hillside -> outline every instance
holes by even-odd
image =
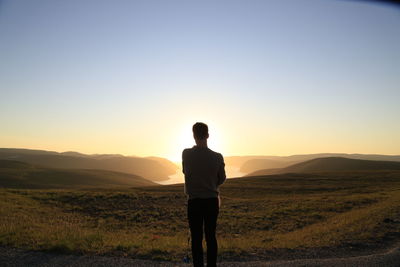
[[[282,168],[298,163],[318,158],[335,157],[339,157],[353,159],[371,160],[384,161],[400,161],[400,155],[391,155],[369,154],[357,154],[335,153],[319,153],[317,154],[304,154],[285,156],[244,156],[226,157],[226,163],[227,165],[231,164],[240,167],[240,171],[246,173],[251,173],[260,170],[275,168]]]
[[[251,159],[245,162],[244,162],[242,166],[240,167],[240,171],[244,173],[249,173],[253,172],[257,170],[267,169],[282,168],[298,163],[298,161],[287,161],[281,160],[261,159]]]
[[[10,160],[14,160],[49,168],[74,169],[99,169],[126,173],[140,176],[153,181],[158,181],[167,180],[169,175],[175,174],[177,169],[176,165],[166,159],[153,157],[146,158],[136,157],[130,157],[119,155],[87,155],[75,152],[69,152],[59,153],[51,151],[20,149],[14,149],[0,148],[0,159]]]
[[[253,172],[246,176],[257,176],[274,174],[293,173],[302,173],[325,172],[348,171],[367,171],[390,170],[400,170],[400,162],[390,161],[363,160],[357,159],[353,159],[338,157],[328,157],[324,158],[319,158],[310,160],[292,165],[284,168],[274,169],[266,169]]]
[[[59,189],[64,188],[85,188],[90,187],[94,188],[117,187],[135,187],[152,186],[157,184],[138,176],[130,174],[104,170],[82,169],[54,169],[36,166],[23,162],[7,160],[0,160],[0,187],[11,188],[55,188]]]

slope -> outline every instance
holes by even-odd
[[[157,184],[136,175],[129,174],[104,170],[84,169],[55,169],[36,166],[22,162],[7,160],[0,160],[0,187],[11,188],[55,188],[59,189],[66,188],[74,188],[91,187],[95,188],[116,187],[135,187],[152,186]]]
[[[274,169],[265,169],[253,172],[246,176],[256,176],[273,174],[294,173],[302,173],[325,172],[350,171],[367,171],[390,170],[400,170],[400,162],[390,161],[383,161],[367,160],[353,159],[338,157],[328,157],[324,158],[319,158],[310,160],[292,165],[284,168]]]
[[[20,149],[12,149],[0,148],[0,159],[13,160],[19,161],[50,168],[73,169],[97,169],[121,172],[137,175],[153,181],[158,181],[167,180],[169,175],[175,174],[177,169],[176,165],[166,159],[156,158],[151,158],[131,157],[119,155],[87,155],[74,152],[69,152],[59,153],[51,151]]]

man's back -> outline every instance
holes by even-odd
[[[216,228],[219,211],[218,187],[225,181],[226,177],[224,169],[224,163],[222,155],[209,149],[207,145],[207,139],[209,138],[208,127],[205,123],[197,122],[192,127],[194,137],[196,144],[193,148],[184,150],[182,154],[182,159],[183,171],[185,175],[185,193],[189,196],[187,208],[188,219],[191,235],[191,242],[193,261],[193,265],[197,267],[204,266],[202,239],[203,241],[203,229],[205,234],[207,246],[207,267],[216,267],[218,248],[216,236]]]
[[[193,146],[195,147],[183,150],[182,157],[183,171],[185,175],[185,190],[190,199],[199,198],[207,198],[218,197],[218,186],[224,182],[226,178],[224,167],[224,163],[222,155],[213,151],[207,147]]]

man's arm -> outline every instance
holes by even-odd
[[[182,153],[182,172],[185,174],[185,170],[184,166],[185,158],[185,150],[183,150]],[[185,179],[184,188],[184,192],[187,196],[186,180],[186,175],[185,175],[184,176],[184,181]]]
[[[217,184],[218,186],[222,184],[223,184],[226,179],[225,166],[223,156],[220,154],[219,153],[221,162],[218,172],[218,179]]]
[[[185,173],[184,163],[185,161],[185,153],[186,149],[182,151],[182,172]]]

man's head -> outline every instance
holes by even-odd
[[[193,131],[193,135],[196,140],[206,140],[209,136],[208,130],[208,126],[204,123],[200,122],[198,122],[194,124],[192,128]]]

